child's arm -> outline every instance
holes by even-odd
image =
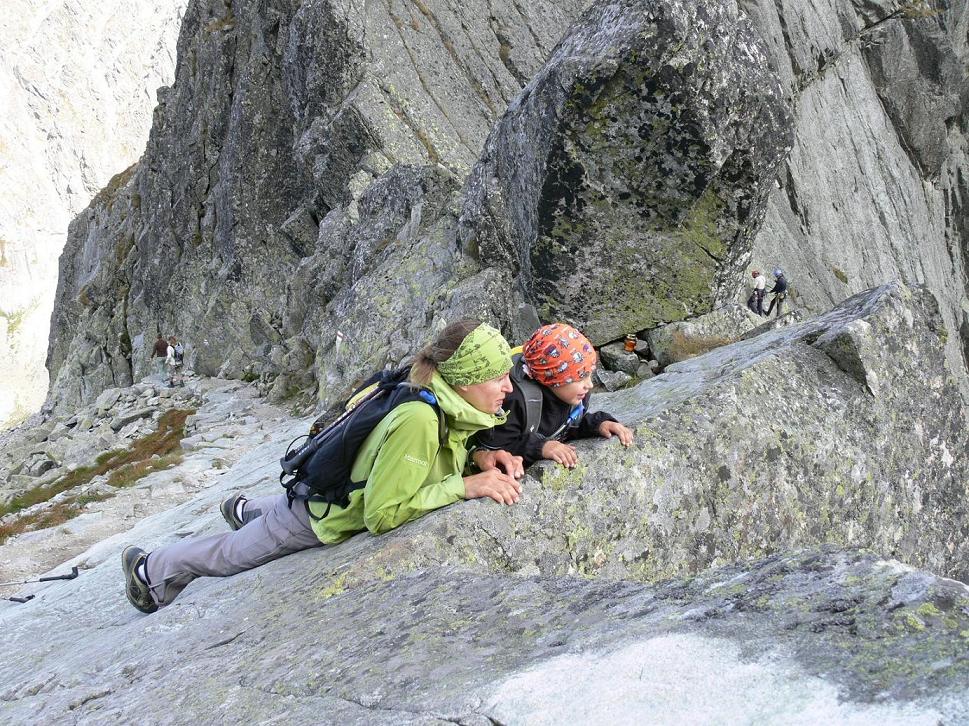
[[[577,427],[570,432],[569,438],[575,439],[588,438],[593,438],[601,435],[599,429],[602,423],[616,420],[611,414],[601,411],[587,413],[581,418]],[[591,393],[582,401],[586,411],[588,411],[591,401]]]
[[[628,446],[632,443],[633,435],[631,430],[617,421],[612,415],[605,412],[600,411],[594,413],[586,414],[580,421],[578,426],[570,437],[575,439],[582,438],[591,438],[599,436],[606,438],[618,437],[623,446]],[[591,400],[590,393],[583,402],[587,409]]]
[[[623,446],[627,447],[631,445],[633,440],[633,433],[630,429],[618,422],[609,420],[600,424],[599,433],[603,438],[611,438],[616,435]]]

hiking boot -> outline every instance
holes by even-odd
[[[236,493],[222,501],[220,508],[221,514],[232,530],[238,530],[246,523],[236,515],[237,503],[247,501],[245,496],[241,493]]]
[[[133,607],[144,613],[154,613],[158,608],[151,595],[148,585],[137,574],[138,567],[144,562],[149,553],[135,546],[127,546],[121,554],[122,567],[125,577],[127,598]]]

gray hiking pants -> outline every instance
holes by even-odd
[[[285,493],[248,500],[244,508],[244,526],[237,530],[201,538],[187,539],[152,551],[148,557],[146,567],[152,597],[159,606],[169,605],[189,583],[199,576],[223,577],[254,568],[288,554],[322,545],[311,527],[305,504],[295,501],[290,509]]]

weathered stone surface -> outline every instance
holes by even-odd
[[[685,723],[719,718],[732,722],[795,720],[845,723],[962,721],[969,716],[965,638],[969,587],[869,555],[828,549],[775,557],[653,587],[635,583],[489,575],[472,566],[387,574],[371,582],[351,584],[329,566],[346,546],[297,554],[233,578],[194,583],[175,605],[146,619],[132,610],[118,591],[117,544],[90,554],[80,580],[51,585],[27,605],[0,604],[8,655],[0,663],[5,713],[15,721],[41,718],[47,723],[123,720],[165,702],[170,723],[198,723],[216,712],[226,720],[350,723],[531,723],[536,721],[639,722],[660,710]]]
[[[28,471],[29,475],[35,477],[41,476],[58,466],[57,462],[48,458],[41,457],[36,460],[29,466]]]
[[[620,389],[631,381],[633,377],[629,374],[621,371],[613,371],[602,368],[598,368],[595,373],[596,379],[609,391],[614,391]]]
[[[156,410],[152,408],[138,408],[120,413],[112,418],[110,424],[111,428],[116,431],[135,422],[139,422],[140,420],[151,416]]]
[[[736,304],[728,304],[704,315],[684,321],[671,323],[649,331],[647,335],[650,351],[662,367],[695,354],[732,342],[742,337],[745,333],[765,324],[763,318],[751,312],[744,306]]]
[[[718,285],[738,277],[763,213],[776,170],[791,144],[791,121],[781,91],[757,36],[733,3],[664,1],[646,4],[624,0],[598,3],[569,31],[546,66],[513,104],[488,139],[481,164],[474,170],[463,218],[462,241],[488,263],[510,267],[526,301],[534,304],[542,319],[570,318],[598,345],[631,331],[710,311]]]
[[[601,362],[607,368],[614,371],[621,371],[631,375],[636,375],[639,366],[641,361],[635,352],[626,351],[622,342],[618,342],[602,346],[599,350],[599,354]]]
[[[669,568],[673,562],[707,551],[715,563],[722,551],[738,557],[824,538],[849,544],[861,544],[943,574],[969,580],[965,542],[969,532],[966,410],[944,363],[942,344],[944,333],[937,304],[928,292],[887,286],[852,298],[831,312],[803,324],[771,331],[667,368],[667,373],[620,394],[598,396],[597,404],[622,419],[640,423],[641,452],[615,462],[615,475],[629,484],[628,494],[614,499],[619,507],[641,506],[645,522],[609,547],[614,553],[605,559],[622,559],[635,550],[647,570]],[[588,464],[600,483],[606,480],[597,464]]]
[[[100,416],[102,412],[111,409],[118,401],[124,391],[120,388],[109,388],[100,393],[94,403],[94,407],[98,410]]]
[[[154,127],[141,165],[115,181],[75,223],[63,258],[49,353],[53,405],[90,400],[105,386],[129,385],[146,374],[155,332],[176,333],[187,342],[186,364],[200,373],[271,381],[282,373],[277,395],[286,397],[315,388],[314,357],[322,347],[319,369],[333,369],[335,327],[329,325],[339,295],[353,297],[348,285],[368,276],[379,297],[393,296],[403,283],[393,260],[382,266],[375,260],[389,241],[408,235],[394,211],[420,209],[420,200],[408,196],[407,168],[420,177],[464,177],[493,123],[525,82],[534,74],[585,1],[519,3],[513,0],[404,4],[279,0],[227,5],[221,0],[196,0],[188,5],[178,47],[179,61],[173,86],[160,95]],[[381,194],[393,203],[378,237],[352,233],[368,202]],[[427,320],[380,319],[375,310],[365,327],[379,329],[380,349],[361,352],[370,360],[380,358],[388,336],[407,322],[426,331]],[[420,291],[434,297],[439,287]]]
[[[825,310],[847,296],[891,279],[927,286],[939,300],[949,337],[945,346],[951,370],[966,382],[965,337],[958,335],[967,298],[969,227],[969,179],[964,171],[969,161],[969,42],[969,5],[963,2],[931,2],[824,0],[779,3],[772,0],[744,0],[741,4],[764,39],[796,116],[795,144],[771,195],[764,225],[755,239],[751,263],[762,269],[783,266],[796,294],[793,304],[813,314]],[[738,286],[736,300],[745,296]]]

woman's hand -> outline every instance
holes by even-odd
[[[470,499],[482,497],[488,497],[501,504],[512,504],[519,501],[522,489],[520,483],[498,469],[491,469],[475,475],[464,477],[465,491],[465,499]]]
[[[503,450],[476,449],[472,455],[472,459],[481,472],[497,469],[515,479],[521,479],[524,475],[523,457],[515,456]]]
[[[633,432],[625,426],[615,421],[604,421],[598,428],[599,435],[607,439],[617,435],[622,445],[626,447],[630,446],[633,440]]]
[[[570,469],[575,467],[578,462],[578,456],[574,447],[555,440],[547,440],[542,448],[542,454],[543,458],[555,461]]]

